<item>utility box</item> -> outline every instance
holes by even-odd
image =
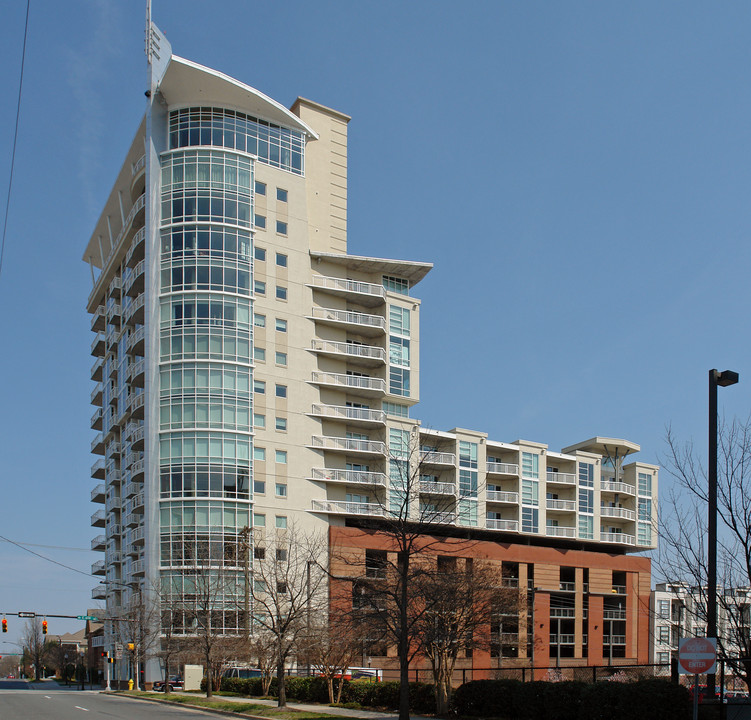
[[[204,675],[204,670],[202,665],[184,665],[184,691],[195,690],[200,690],[201,682]]]

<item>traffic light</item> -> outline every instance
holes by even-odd
[[[48,625],[46,619],[42,621],[42,633],[46,635],[48,631]]]
[[[2,631],[3,633],[7,633],[8,629],[7,628],[7,620],[8,619],[4,618],[2,620]]]

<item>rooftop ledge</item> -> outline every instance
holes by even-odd
[[[413,285],[422,280],[433,267],[431,263],[379,258],[324,252],[310,251],[311,258],[317,261],[324,261],[343,266],[354,271],[369,273],[382,273],[405,278]]]

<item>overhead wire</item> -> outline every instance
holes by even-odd
[[[5,245],[11,193],[13,180],[20,114],[22,92],[25,62],[25,58],[28,30],[30,4],[30,0],[27,0],[27,4],[25,22],[19,84],[14,134],[11,159],[10,172],[3,226],[2,238],[0,241],[0,277],[2,272]]]
[[[76,568],[72,567],[36,552],[26,547],[22,544],[0,535],[0,539],[16,546],[27,552],[36,556],[44,560],[88,577],[93,577],[92,573],[82,571]]]

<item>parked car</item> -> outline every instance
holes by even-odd
[[[173,676],[169,681],[169,683],[171,690],[183,690],[183,680],[177,676]],[[153,684],[153,691],[159,692],[163,692],[165,689],[165,681],[158,681]]]
[[[247,679],[251,678],[262,677],[263,674],[261,670],[257,668],[244,667],[240,666],[233,666],[224,670],[221,677],[230,678]]]

